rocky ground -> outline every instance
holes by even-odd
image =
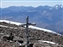
[[[34,45],[34,47],[48,47],[46,46],[51,47],[55,47],[62,46],[63,44],[63,36],[57,34],[51,33],[44,31],[37,30],[33,29],[29,29],[29,39],[30,43],[33,43]],[[26,41],[26,31],[24,27],[16,26],[18,25],[13,25],[5,23],[0,23],[0,25],[8,26],[9,27],[2,27],[0,26],[0,47],[16,47],[15,44],[16,46],[16,42],[14,41],[11,43],[7,41],[3,41],[3,36],[9,35],[11,31],[13,33],[14,37],[16,36],[20,37],[17,39],[21,38],[19,39],[23,39],[23,41]],[[38,42],[40,40],[49,41],[57,43],[53,45],[48,43],[40,42],[42,43]],[[16,39],[15,37],[14,40]]]

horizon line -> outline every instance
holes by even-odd
[[[33,6],[29,5],[31,6],[27,6],[23,5],[19,6],[14,5],[13,7],[13,5],[5,7],[0,7],[0,8],[4,8],[15,7],[34,7],[35,8],[41,6],[48,6],[53,7],[57,5],[62,5],[63,6],[62,4],[58,4],[54,5],[53,6],[51,5],[45,5]]]

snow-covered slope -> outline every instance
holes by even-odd
[[[56,32],[46,29],[38,27],[37,27],[30,25],[29,28],[40,30],[42,30],[48,32],[56,33]]]
[[[24,23],[13,22],[13,21],[4,20],[0,20],[0,22],[4,22],[12,24],[20,25]]]
[[[29,28],[33,29],[40,30],[47,32],[54,33],[59,35],[61,35],[53,31],[46,29],[34,26],[30,25]],[[19,25],[17,26],[24,24],[22,23],[15,22],[11,21],[5,20],[0,20],[0,22],[4,22],[12,24]]]

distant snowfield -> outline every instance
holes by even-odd
[[[34,26],[30,25],[29,24],[29,28],[33,29],[40,30],[47,32],[54,33],[59,35],[61,35],[51,30],[46,29]],[[15,22],[11,21],[5,20],[0,20],[0,22],[4,22],[12,24],[19,25],[17,26],[24,24],[22,23]]]

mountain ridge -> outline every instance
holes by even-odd
[[[18,26],[19,26],[25,23],[20,23],[11,21],[5,20],[0,20],[0,22],[3,22],[9,24],[14,24]],[[30,25],[29,28],[40,30],[48,31],[53,33],[57,33],[52,31],[51,30],[43,29],[42,27],[42,29],[39,27],[34,26]],[[24,25],[24,27],[25,27],[25,26]]]
[[[63,10],[63,8],[62,5],[56,5],[52,7],[51,6],[26,7],[24,6],[23,7],[21,6],[21,7],[10,7],[10,10],[9,7],[8,8],[3,8],[1,13],[1,12],[1,9],[0,12],[1,12],[0,15],[1,18],[0,19],[2,18],[2,19],[12,20],[12,21],[24,22],[25,21],[25,17],[28,16],[30,17],[30,22],[34,22],[37,23],[37,26],[49,29],[57,32],[62,32],[63,29],[62,28],[63,28],[63,26],[62,25],[63,23],[62,22],[63,20],[62,20],[62,14],[63,14],[62,10]],[[10,18],[11,16],[12,18]],[[1,16],[1,15],[3,15]],[[15,8],[16,8],[16,9]],[[2,13],[2,14],[1,14]],[[21,20],[21,21],[20,21]]]

